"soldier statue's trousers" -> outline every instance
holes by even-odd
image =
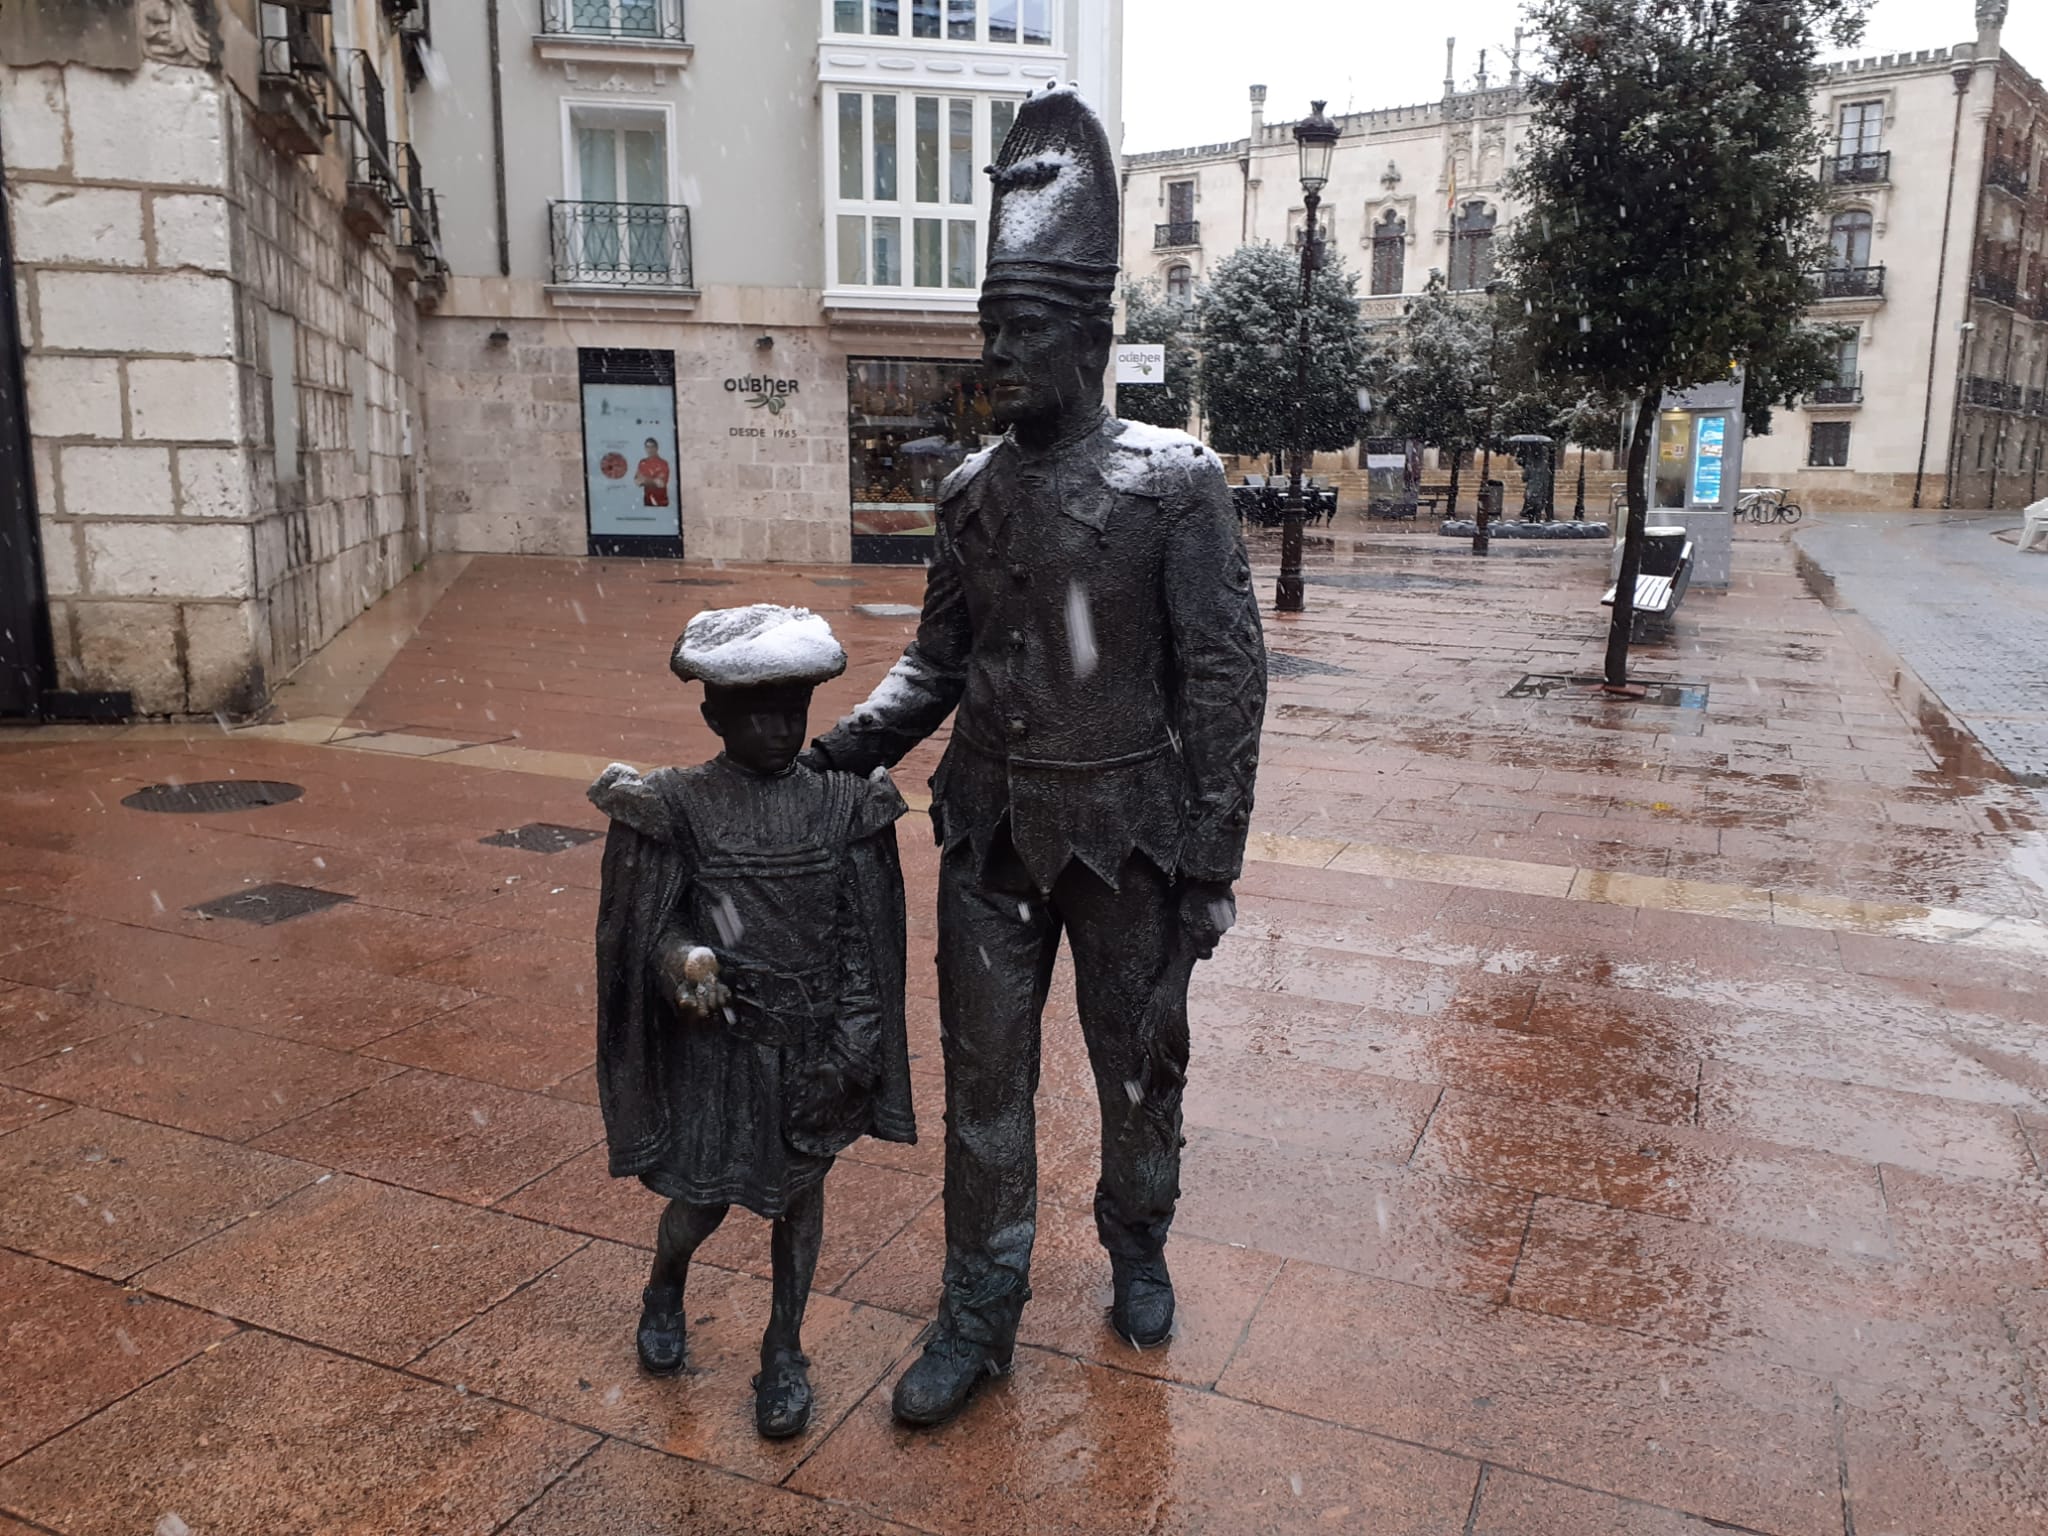
[[[1178,921],[1178,887],[1141,854],[1128,858],[1114,890],[1080,863],[1070,863],[1047,898],[1040,896],[1001,834],[982,868],[965,840],[944,853],[937,906],[939,992],[947,1106],[944,1202],[947,1244],[942,1320],[963,1336],[1007,1354],[1025,1300],[1036,1222],[1037,1171],[1034,1102],[1040,1071],[1040,1023],[1061,934],[1067,935],[1075,970],[1078,1009],[1101,1112],[1101,1171],[1094,1203],[1098,1235],[1109,1252],[1138,1259],[1157,1253],[1165,1241],[1179,1192],[1181,1081],[1187,1062],[1184,982],[1171,1005],[1167,1072],[1147,1068],[1155,1042],[1140,1038],[1141,1025],[1167,962]]]

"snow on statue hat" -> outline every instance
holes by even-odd
[[[1028,298],[1055,303],[1090,315],[1111,316],[1119,263],[1120,226],[1117,171],[1103,124],[1072,87],[1047,90],[1024,100],[989,172],[994,185],[983,299]]]
[[[701,611],[689,621],[672,654],[671,668],[679,678],[719,689],[812,686],[842,674],[847,665],[847,656],[824,619],[806,609],[770,604],[756,604],[743,607]]]

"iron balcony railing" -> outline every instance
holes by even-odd
[[[370,187],[388,199],[395,194],[390,171],[393,163],[386,96],[382,80],[364,49],[342,50],[337,61],[339,81],[354,113],[336,112],[333,119],[343,125],[348,149],[349,179],[352,184]]]
[[[605,38],[635,41],[680,43],[685,41],[682,0],[542,0],[542,32],[547,35]]]
[[[310,13],[296,10],[265,8],[260,66],[260,75],[278,78],[317,78],[324,70],[324,53]]]
[[[1860,266],[1830,266],[1811,275],[1820,299],[1832,299],[1882,297],[1884,290],[1885,268],[1883,264]]]
[[[2027,196],[2030,188],[2030,178],[2025,162],[2005,156],[1993,156],[1988,161],[1985,176],[1986,183],[2023,198]]]
[[[550,204],[554,279],[557,284],[650,289],[689,289],[694,287],[689,208],[675,205],[618,202],[558,201]]]
[[[1998,410],[2019,411],[2025,407],[2027,391],[2021,385],[1987,377],[1972,375],[1965,378],[1964,396],[1966,403]]]
[[[2020,304],[2017,278],[1989,271],[1980,271],[1972,275],[1972,291],[1979,297],[2010,308],[2016,308]]]
[[[1826,155],[1821,162],[1821,180],[1825,185],[1863,185],[1889,182],[1890,151],[1861,151]]]
[[[1155,249],[1162,249],[1200,245],[1200,221],[1186,220],[1155,224]]]
[[[1816,387],[1811,393],[1810,403],[1820,405],[1849,405],[1860,404],[1863,399],[1862,376],[1860,372],[1851,380],[1841,380]]]

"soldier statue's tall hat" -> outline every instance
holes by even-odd
[[[1119,265],[1119,211],[1117,174],[1105,127],[1072,87],[1060,87],[1029,97],[1021,107],[989,171],[994,189],[983,299],[1026,298],[1054,303],[1090,315],[1111,316]]]

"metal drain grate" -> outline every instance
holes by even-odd
[[[1269,651],[1267,655],[1267,668],[1269,677],[1293,678],[1315,676],[1346,676],[1357,675],[1353,669],[1279,651]]]
[[[236,811],[288,803],[302,797],[304,787],[286,782],[236,779],[175,784],[152,784],[123,798],[123,806],[141,811],[181,814],[200,814]]]
[[[1561,695],[1569,699],[1581,699],[1600,695],[1603,678],[1597,675],[1526,674],[1505,693],[1508,698],[1546,698]],[[1644,698],[1630,702],[1652,706],[1704,711],[1709,699],[1709,685],[1642,681],[1636,683],[1646,689]]]
[[[484,845],[513,848],[532,853],[551,855],[572,849],[601,837],[602,833],[592,829],[549,823],[529,823],[518,828],[502,831],[479,840]]]
[[[736,584],[733,579],[712,577],[686,577],[662,579],[656,584],[671,585],[683,587],[723,587]]]
[[[823,577],[815,576],[810,579],[812,584],[824,587],[858,587],[864,584],[860,578],[852,577]]]
[[[335,906],[355,902],[353,895],[285,883],[270,883],[242,890],[187,908],[189,912],[208,918],[232,920],[267,926]]]

